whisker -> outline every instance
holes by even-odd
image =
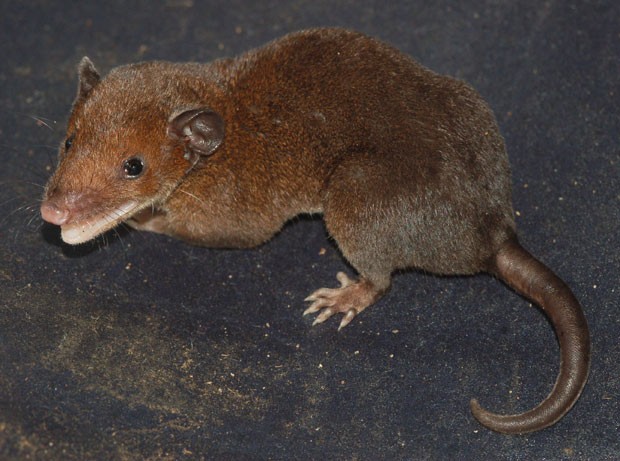
[[[30,219],[27,221],[26,226],[29,229],[31,229],[36,231],[37,230],[42,227],[43,223],[42,220],[39,222],[37,224],[34,228],[34,229],[32,227],[32,223],[39,218],[39,214],[37,213],[33,213]]]
[[[34,120],[38,126],[44,126],[53,131],[53,129],[50,125],[49,123],[55,124],[58,123],[54,120],[48,119],[42,117],[38,117],[33,115],[28,115],[28,117]]]
[[[36,125],[40,127],[45,127],[53,131],[52,125],[56,125],[57,121],[53,119],[28,113],[18,112],[13,112],[14,114],[22,116],[27,117],[35,121]]]
[[[2,186],[10,184],[25,184],[29,185],[34,186],[43,190],[45,189],[45,186],[39,183],[23,179],[11,179],[3,181],[0,182],[0,186]]]
[[[13,242],[16,246],[18,243],[19,239],[18,239],[20,232],[19,233],[19,228],[16,228],[15,230]]]
[[[123,253],[126,253],[126,250],[121,234],[117,228],[121,226],[117,226],[112,229],[118,241],[120,242]]]
[[[205,206],[207,206],[207,202],[201,199],[195,195],[189,192],[182,189],[178,189],[178,191],[183,193],[191,197],[197,201],[201,204]]]
[[[35,206],[33,205],[23,205],[6,214],[2,220],[0,220],[0,225],[5,225],[9,220],[9,219],[17,214],[25,211],[30,213],[35,211]],[[38,217],[38,213],[33,213],[34,217]]]
[[[7,204],[11,202],[19,199],[19,197],[12,197],[3,202],[0,202],[0,206],[6,205]]]
[[[122,240],[120,232],[118,231],[118,227],[123,224],[122,221],[115,225],[112,229],[117,237],[117,238],[120,242],[124,250],[124,242],[122,242]],[[114,211],[107,216],[111,218],[114,219],[120,218],[123,216],[116,210],[112,210]]]
[[[100,239],[97,239],[98,249],[101,252],[106,251],[109,246],[108,238],[107,233],[103,233],[105,234],[102,234]]]

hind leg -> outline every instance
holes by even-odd
[[[403,202],[397,198],[403,189],[394,185],[393,174],[382,174],[382,165],[373,165],[373,158],[355,158],[344,161],[333,173],[328,185],[324,206],[324,218],[328,232],[333,237],[344,256],[360,275],[359,280],[353,280],[343,273],[338,273],[339,288],[322,288],[312,293],[306,300],[312,302],[303,315],[319,312],[314,324],[321,323],[337,313],[344,314],[339,329],[350,323],[353,318],[379,299],[390,288],[392,272],[397,268],[409,266],[408,261],[406,236],[408,231],[407,226],[401,219],[407,210],[402,210]]]

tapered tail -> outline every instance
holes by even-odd
[[[515,239],[507,242],[497,253],[493,270],[494,274],[522,295],[541,307],[551,321],[557,336],[560,348],[560,370],[555,384],[551,392],[538,406],[521,414],[503,415],[492,413],[482,408],[474,398],[470,403],[472,413],[479,422],[490,429],[498,432],[510,434],[520,434],[540,430],[554,424],[568,412],[580,396],[588,377],[590,362],[590,341],[587,323],[580,305],[567,285],[548,268],[529,253]]]

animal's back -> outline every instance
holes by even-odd
[[[513,233],[510,175],[504,144],[491,111],[476,92],[463,82],[434,73],[390,46],[355,32],[334,29],[306,31],[288,36],[242,56],[233,67],[232,94],[237,95],[245,128],[265,134],[265,144],[274,147],[273,155],[295,156],[311,178],[323,178],[317,187],[326,189],[321,208],[327,207],[331,197],[338,196],[339,216],[352,220],[364,210],[382,209],[385,215],[371,218],[384,220],[383,238],[392,232],[407,233],[393,236],[398,242],[407,241],[418,248],[416,261],[402,260],[402,266],[414,266],[441,273],[468,273],[484,270],[485,261]],[[335,177],[350,190],[338,192]],[[455,263],[454,256],[461,259],[461,264]]]

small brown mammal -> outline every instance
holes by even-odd
[[[557,333],[561,355],[560,370],[553,390],[538,406],[521,414],[501,415],[488,412],[472,399],[472,413],[483,425],[503,433],[524,433],[548,427],[558,421],[578,399],[587,379],[590,360],[590,342],[587,324],[578,302],[563,281],[521,247],[517,240],[511,202],[511,181],[504,143],[491,110],[474,90],[463,82],[433,73],[390,46],[354,32],[336,29],[318,29],[293,33],[234,59],[221,59],[208,64],[152,62],[117,67],[102,79],[88,57],[79,64],[79,84],[58,166],[46,189],[40,212],[45,220],[61,227],[63,241],[72,244],[85,242],[123,222],[134,228],[167,234],[195,244],[213,247],[253,247],[270,239],[288,220],[301,213],[322,213],[328,230],[345,257],[359,273],[358,281],[338,273],[341,288],[317,290],[306,299],[312,303],[305,313],[319,313],[314,323],[320,323],[336,313],[343,313],[341,328],[385,293],[397,268],[415,268],[439,274],[491,273],[540,306],[549,317]]]

